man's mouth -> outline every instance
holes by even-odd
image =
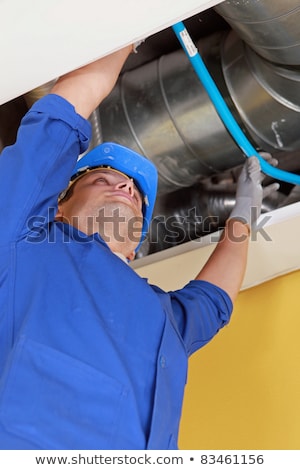
[[[115,192],[112,194],[118,197],[121,197],[128,200],[129,202],[130,200],[131,205],[135,207],[136,207],[136,204],[134,198],[129,195],[129,194],[122,192]]]

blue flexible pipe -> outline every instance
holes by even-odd
[[[266,174],[276,179],[293,184],[300,184],[300,176],[274,167],[264,160],[259,154],[249,141],[243,132],[240,128],[219,91],[214,81],[208,71],[195,45],[190,37],[188,32],[182,22],[178,22],[172,26],[173,29],[182,47],[190,61],[199,79],[206,90],[220,117],[237,144],[247,157],[256,156],[260,162],[261,170]]]

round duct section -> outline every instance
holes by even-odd
[[[255,53],[251,48],[238,38],[235,32],[230,32],[223,44],[222,59],[223,74],[231,97],[245,126],[257,145],[264,149],[273,152],[277,150],[294,151],[300,148],[299,126],[300,122],[300,70],[288,68],[273,64]]]
[[[300,9],[299,0],[252,0],[248,1],[234,0],[227,0],[213,8],[217,13],[221,15],[238,35],[243,40],[254,50],[261,56],[270,61],[281,64],[290,65],[300,65]]]
[[[154,162],[159,172],[159,194],[165,194],[182,188],[189,187],[209,177],[240,165],[244,160],[243,155],[223,124],[203,87],[182,50],[178,50],[123,74],[112,93],[101,105],[99,109],[101,118],[103,141],[114,141],[134,149],[143,154]],[[300,149],[299,125],[300,121],[300,72],[297,68],[285,67],[273,64],[257,54],[232,31],[226,35],[218,33],[198,42],[197,46],[216,84],[237,120],[256,148],[275,153],[279,151],[294,151]]]
[[[183,51],[178,50],[122,75],[111,95],[100,105],[103,140],[108,141],[112,140],[129,147],[143,154],[154,162],[159,172],[159,193],[165,193],[193,185],[202,179],[213,174],[220,173],[228,169],[241,164],[244,160],[239,149],[225,128],[206,92],[199,81]],[[199,41],[198,46],[221,88],[226,93],[220,62],[220,34],[215,34],[203,42]]]

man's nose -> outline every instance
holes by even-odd
[[[134,195],[135,190],[133,181],[129,179],[127,180],[122,181],[118,183],[117,182],[116,189],[121,190],[122,190],[128,193],[133,197]]]

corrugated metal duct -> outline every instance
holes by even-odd
[[[238,167],[245,159],[221,121],[183,51],[178,50],[122,75],[113,92],[100,108],[103,139],[116,141],[143,153],[156,164],[159,174],[159,197],[147,244],[141,255],[158,251],[197,237],[222,227],[234,202],[234,179],[228,180],[228,170]],[[267,0],[256,1],[228,0],[213,9],[228,22],[232,29],[229,33],[220,32],[198,41],[196,46],[233,114],[255,148],[268,151],[276,155],[296,155],[300,147],[300,71],[298,65],[300,61],[300,6],[296,0],[281,1]],[[268,201],[264,207],[266,211],[283,204],[284,196],[279,194],[276,200]],[[209,183],[212,176],[222,182],[222,174],[225,182],[221,187]],[[289,162],[290,171],[300,170],[300,162]]]
[[[213,174],[220,173],[241,164],[243,160],[239,150],[229,135],[182,51],[178,50],[159,59],[123,74],[112,94],[100,107],[103,139],[116,141],[140,151],[155,163],[159,172],[159,189],[161,194],[192,185]],[[249,41],[250,47],[232,32],[225,38],[223,34],[217,34],[200,40],[197,45],[201,55],[233,113],[255,146],[273,152],[285,150],[294,151],[300,149],[299,124],[300,71],[296,68],[283,66],[278,63],[295,63],[300,60],[300,29],[295,27],[295,17],[299,16],[300,8],[295,1],[280,2],[271,0],[255,1],[239,1],[224,1],[214,9],[226,19],[230,18],[230,24]],[[252,46],[258,35],[255,51]],[[277,64],[269,62],[272,57]]]
[[[298,0],[226,0],[213,9],[224,18],[237,33],[240,38],[246,43],[258,54],[262,57],[272,62],[287,65],[300,65],[300,43],[299,39],[300,7]]]

